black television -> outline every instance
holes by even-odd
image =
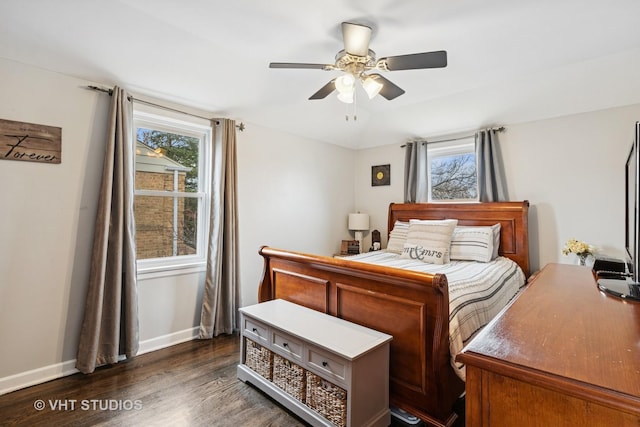
[[[639,163],[638,147],[640,135],[640,122],[636,122],[635,131],[635,137],[632,143],[630,151],[626,161],[625,168],[625,244],[627,271],[634,282],[638,283],[638,262],[640,259],[638,255],[639,245],[638,208],[640,184],[638,174],[640,170]]]
[[[640,218],[638,214],[638,205],[640,201],[640,122],[635,122],[635,133],[630,150],[625,163],[625,237],[626,273],[621,274],[619,278],[599,278],[598,283],[599,288],[608,293],[626,299],[640,300]]]

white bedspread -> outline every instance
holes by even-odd
[[[450,345],[451,363],[459,377],[465,381],[465,369],[463,364],[455,362],[455,357],[467,343],[474,336],[502,310],[526,283],[525,276],[517,264],[508,258],[498,257],[493,261],[486,263],[463,261],[455,261],[442,265],[429,264],[409,259],[401,259],[399,255],[382,250],[347,257],[351,260],[423,272],[445,274],[448,280],[450,307],[449,313],[450,327]]]

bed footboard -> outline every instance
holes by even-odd
[[[449,345],[449,297],[446,276],[427,274],[366,264],[349,260],[312,255],[263,247],[258,251],[264,259],[264,273],[259,289],[259,301],[283,299],[392,335],[390,354],[390,403],[418,416],[431,425],[438,426],[450,426],[457,417],[452,409],[456,399],[464,392],[464,384],[456,375],[450,364]]]

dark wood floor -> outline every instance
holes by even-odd
[[[98,369],[91,375],[77,374],[0,396],[0,426],[219,426],[223,427],[252,426],[307,426],[301,421],[255,388],[236,379],[236,369],[239,359],[239,338],[235,336],[221,336],[211,340],[196,340],[139,356],[132,361]]]
[[[236,368],[239,361],[239,337],[233,335],[216,337],[212,340],[195,340],[139,356],[131,361],[100,368],[90,375],[77,374],[0,396],[0,426],[173,426],[258,427],[273,426],[294,427],[308,425],[257,389],[236,379]],[[463,415],[454,426],[464,426]],[[462,412],[464,403],[460,401]]]

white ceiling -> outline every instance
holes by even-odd
[[[195,107],[224,116],[351,148],[364,148],[400,142],[409,137],[442,135],[487,126],[516,123],[640,102],[640,0],[324,0],[320,1],[280,0],[1,0],[0,5],[0,56],[110,86],[116,84],[133,92]],[[321,101],[306,99],[338,74],[326,71],[268,69],[269,62],[333,63],[334,55],[343,48],[340,27],[342,20],[372,25],[373,34],[370,46],[379,57],[438,50],[448,51],[448,67],[440,69],[396,71],[384,75],[407,92],[391,102],[379,97],[370,101],[362,91],[357,104],[357,121],[345,120],[346,107],[332,95]]]

